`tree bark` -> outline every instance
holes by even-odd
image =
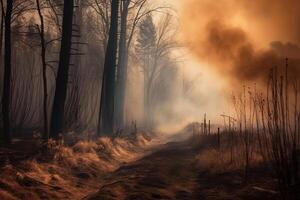
[[[50,137],[54,139],[58,139],[61,132],[62,132],[64,120],[64,111],[67,91],[68,79],[69,74],[70,54],[72,42],[72,26],[73,18],[74,0],[64,0],[63,21],[62,30],[61,51],[60,49],[59,63],[57,75],[56,80],[56,87],[53,105],[51,118],[50,133]]]
[[[114,131],[114,103],[115,93],[116,65],[118,33],[118,18],[119,4],[119,0],[112,0],[111,5],[111,18],[109,36],[105,57],[103,77],[101,94],[100,111],[99,116],[98,131],[98,135],[102,134],[107,135],[112,135]]]
[[[48,131],[48,113],[47,111],[48,107],[47,100],[48,96],[47,87],[47,73],[46,54],[45,37],[44,18],[40,8],[40,1],[38,0],[36,0],[38,15],[39,15],[40,25],[39,31],[41,46],[41,50],[42,68],[43,88],[43,110],[44,126],[44,130],[43,139],[47,141],[49,136]]]
[[[81,55],[75,56],[70,60],[74,64],[69,72],[69,83],[67,90],[67,94],[64,115],[64,129],[67,130],[71,129],[75,129],[79,127],[80,119],[79,121],[80,115],[80,85],[79,80],[80,82],[80,76],[79,71],[81,63]],[[71,38],[74,43],[72,48],[75,53],[81,53],[81,46],[80,42],[81,38],[81,30],[83,14],[83,8],[84,2],[81,0],[75,0],[76,9],[74,7],[73,24],[73,33],[78,36]]]
[[[5,20],[4,15],[4,9],[3,0],[0,0],[1,4],[1,22],[0,27],[1,25],[0,30],[0,59],[1,57],[0,62],[0,66],[2,66],[3,62],[2,57],[2,53],[3,41],[4,21]]]
[[[13,5],[13,0],[7,0],[6,10],[5,21],[5,45],[4,66],[4,79],[3,90],[2,103],[3,125],[3,129],[4,139],[6,143],[11,143],[11,139],[10,120],[10,109],[9,111],[10,103],[10,99],[11,93],[10,95],[11,83],[11,24]]]
[[[124,128],[125,114],[125,100],[126,88],[127,78],[128,56],[128,50],[127,46],[129,45],[127,42],[127,22],[128,12],[130,1],[131,0],[121,1],[121,28],[120,32],[119,49],[119,58],[117,68],[117,74],[116,101],[116,110],[115,114],[116,124],[117,128],[120,129]]]

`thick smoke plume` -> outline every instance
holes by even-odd
[[[221,74],[235,83],[240,82],[259,81],[266,77],[269,69],[276,66],[280,68],[285,66],[285,58],[289,58],[289,71],[295,76],[300,74],[300,28],[299,24],[300,14],[300,0],[262,0],[258,1],[240,0],[219,0],[215,1],[207,0],[187,0],[184,10],[184,21],[183,25],[184,35],[183,35],[191,50],[200,60],[206,62],[214,69]]]

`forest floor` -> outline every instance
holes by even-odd
[[[71,144],[67,144],[60,142],[49,141],[47,147],[37,140],[28,140],[20,139],[14,140],[12,144],[8,146],[0,146],[0,200],[29,200],[47,199],[51,200],[62,199],[78,200],[83,198],[88,194],[96,192],[99,187],[103,184],[103,177],[115,171],[121,166],[139,159],[150,153],[159,144],[159,140],[151,139],[147,133],[142,133],[135,136],[112,138],[104,137],[91,140],[76,140],[71,142]],[[69,143],[73,139],[68,139]]]
[[[0,199],[12,200],[17,199],[49,199],[53,200],[58,199],[113,200],[133,200],[168,199],[189,200],[210,199],[235,200],[244,199],[248,200],[259,199],[278,199],[278,192],[276,192],[275,181],[266,169],[258,166],[252,167],[247,184],[244,180],[243,169],[226,167],[219,163],[219,153],[209,146],[207,140],[200,138],[190,138],[190,134],[180,134],[170,137],[158,137],[153,140],[140,134],[135,140],[102,138],[95,141],[81,141],[69,147],[63,146],[54,149],[51,155],[29,151],[29,144],[21,149],[16,148],[15,152],[0,149],[1,170],[0,175]],[[8,156],[2,157],[8,152],[12,153]]]
[[[195,145],[193,139],[184,141],[170,142],[160,147],[153,153],[139,160],[122,167],[105,177],[104,181],[97,193],[87,196],[86,199],[91,200],[141,200],[162,199],[167,200],[171,199],[182,200],[198,200],[202,199],[219,200],[248,200],[261,199],[265,200],[270,199],[274,200],[279,198],[278,192],[274,191],[275,185],[275,181],[266,170],[260,167],[255,167],[251,169],[251,173],[247,183],[245,183],[242,169],[226,170],[214,170],[219,166],[214,166],[205,159],[201,158],[212,155],[207,152],[207,144],[201,146],[201,142]]]

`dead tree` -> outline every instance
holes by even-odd
[[[109,34],[110,22],[110,18],[109,13],[111,5],[111,0],[90,0],[86,2],[85,2],[88,6],[92,8],[95,14],[98,15],[99,19],[98,23],[99,23],[100,28],[96,31],[101,31],[97,34],[101,35],[101,44],[103,52],[107,51],[106,50]]]
[[[145,127],[149,128],[153,128],[154,124],[154,120],[155,100],[157,97],[157,87],[162,73],[170,63],[170,55],[172,50],[176,45],[173,39],[174,34],[171,30],[171,15],[166,13],[165,17],[160,20],[158,24],[154,24],[153,18],[151,14],[146,14],[145,18],[142,21],[139,25],[139,34],[137,38],[136,51],[137,56],[140,62],[144,78],[144,123]]]
[[[66,103],[65,107],[64,118],[64,128],[67,129],[74,128],[78,128],[79,123],[80,107],[80,77],[79,70],[81,62],[81,56],[84,55],[81,51],[81,46],[86,43],[80,42],[81,38],[81,30],[83,15],[83,2],[80,0],[75,0],[75,6],[73,19],[72,38],[72,44],[71,53],[72,57],[71,62],[73,63],[69,71],[69,85],[67,91]]]
[[[3,90],[2,103],[3,125],[3,130],[4,138],[5,142],[10,143],[11,141],[10,119],[10,112],[9,108],[10,104],[10,99],[11,93],[10,95],[11,81],[11,24],[12,16],[13,4],[13,0],[7,0],[5,16],[5,42],[4,69],[4,79]]]
[[[68,78],[69,73],[70,57],[72,41],[72,26],[73,18],[74,0],[64,0],[63,18],[62,31],[62,36],[60,53],[59,58],[59,63],[56,80],[56,86],[53,105],[51,118],[50,131],[50,138],[58,139],[63,127],[64,115],[64,110],[67,92]]]
[[[127,45],[128,47],[127,38],[127,22],[128,12],[130,1],[131,0],[124,0],[120,2],[121,20],[121,26],[119,44],[119,55],[117,67],[117,74],[116,101],[115,109],[116,126],[119,128],[123,128],[124,124],[124,112],[125,96],[126,84],[127,76],[128,54],[128,50]]]
[[[5,16],[4,12],[5,13],[3,0],[0,1],[1,5],[1,22],[0,27],[1,25],[0,30],[0,65],[1,67],[3,63],[2,62],[2,49],[3,41],[4,25]]]
[[[0,27],[1,25],[0,30],[0,67],[2,70],[3,63],[2,51],[3,47],[3,43],[4,29],[5,12],[3,0],[0,0],[1,6],[1,22]],[[2,89],[1,87],[0,92],[1,92],[0,97],[1,98],[0,101],[0,106],[2,103]],[[2,123],[2,112],[0,115],[0,124],[2,124],[1,121]],[[2,71],[1,69],[0,71],[1,77],[2,75]],[[1,81],[3,80],[1,79],[0,79]],[[0,126],[1,128],[1,125]]]
[[[125,124],[125,98],[127,87],[127,73],[130,47],[138,25],[140,24],[141,20],[149,14],[153,12],[164,8],[160,7],[148,8],[146,7],[148,0],[140,0],[134,1],[126,0],[122,0],[120,4],[120,33],[118,58],[117,71],[116,93],[115,112],[116,126],[119,128],[124,128]]]
[[[230,144],[230,153],[231,151],[230,156],[231,154],[230,159],[232,164],[233,160],[233,154],[234,140],[233,142],[234,138],[234,125],[237,120],[234,118],[228,115],[223,114],[220,116],[224,118],[225,126],[226,128],[226,119],[228,119],[228,131],[227,131],[230,137],[229,136]]]
[[[48,135],[49,137],[48,130],[48,114],[47,110],[48,106],[47,99],[48,94],[47,89],[47,70],[46,57],[45,32],[44,19],[43,15],[41,11],[40,2],[40,0],[36,0],[37,9],[40,22],[38,29],[40,37],[41,49],[42,68],[43,86],[43,108],[44,128],[44,132],[43,136],[45,140],[48,140]]]
[[[107,48],[105,56],[104,70],[103,75],[101,95],[100,110],[99,117],[98,130],[98,134],[112,135],[114,130],[114,110],[115,88],[115,73],[116,65],[117,49],[118,27],[119,0],[112,0],[111,5],[111,18],[109,36]]]

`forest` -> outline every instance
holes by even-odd
[[[168,0],[1,0],[0,60],[0,200],[52,199],[126,200],[175,199],[181,200],[206,199],[212,200],[223,199],[278,199],[295,200],[300,198],[300,110],[299,95],[300,55],[299,2],[288,0],[286,4],[279,0],[246,1]]]

